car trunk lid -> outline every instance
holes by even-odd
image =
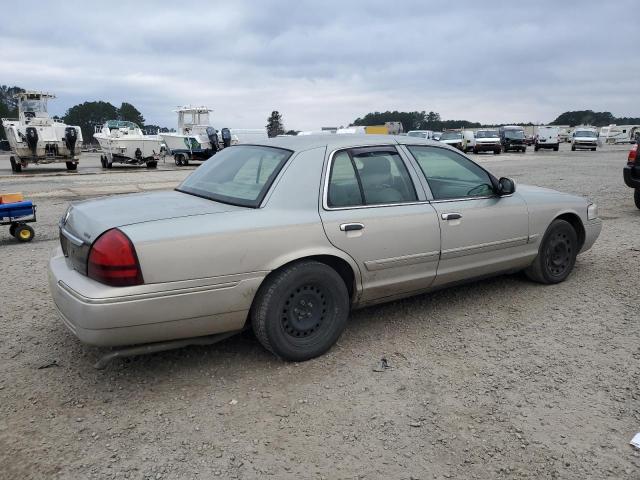
[[[78,272],[86,274],[87,260],[91,245],[101,234],[110,229],[134,224],[188,216],[221,213],[228,211],[244,210],[246,208],[221,203],[176,191],[124,195],[79,202],[71,205],[60,222],[60,242],[64,254]]]

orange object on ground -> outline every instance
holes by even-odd
[[[0,204],[6,204],[20,202],[24,200],[23,194],[21,193],[9,193],[5,194],[0,194]]]

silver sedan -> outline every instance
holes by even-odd
[[[602,228],[595,205],[583,198],[543,188],[519,185],[507,178],[497,178],[463,154],[443,144],[409,136],[335,135],[275,138],[258,145],[238,145],[223,150],[198,168],[174,191],[117,196],[71,204],[60,223],[60,247],[52,256],[49,267],[50,290],[63,322],[83,342],[104,347],[191,340],[250,327],[264,347],[283,359],[301,361],[324,353],[339,339],[351,309],[423,293],[443,286],[521,269],[534,281],[549,284],[564,281],[572,270],[578,254],[591,248]]]

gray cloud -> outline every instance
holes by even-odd
[[[601,2],[559,2],[539,0],[535,2],[426,2],[422,1],[312,2],[151,2],[87,4],[83,2],[42,2],[30,8],[29,15],[0,24],[0,70],[2,83],[53,91],[60,98],[51,105],[56,114],[83,100],[104,99],[116,104],[126,100],[137,106],[151,123],[174,125],[173,107],[183,104],[206,104],[213,108],[215,126],[262,127],[271,109],[281,110],[287,127],[305,129],[344,124],[372,110],[436,110],[445,118],[463,118],[486,122],[549,121],[562,111],[586,108],[609,110],[618,115],[640,115],[640,99],[637,90],[640,66],[633,56],[638,27],[635,1]]]

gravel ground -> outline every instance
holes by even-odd
[[[640,289],[640,211],[633,206],[632,191],[623,185],[621,172],[628,148],[604,148],[597,152],[570,152],[565,144],[560,151],[475,157],[499,176],[588,196],[598,202],[605,228],[593,249],[579,257],[574,272],[566,282],[555,286],[533,284],[520,275],[504,276],[355,312],[339,343],[325,356],[301,364],[283,363],[270,356],[249,333],[213,346],[188,348],[113,362],[102,372],[91,367],[102,351],[81,345],[57,320],[46,282],[46,261],[57,244],[57,222],[70,200],[105,194],[173,187],[189,172],[166,164],[156,171],[124,167],[102,174],[95,155],[87,155],[76,174],[50,167],[12,177],[6,157],[0,158],[0,191],[23,191],[40,206],[35,241],[18,245],[4,226],[0,231],[0,272],[3,290],[0,315],[0,478],[146,478],[160,479],[247,478],[497,478],[640,478],[640,452],[628,444],[640,427]],[[379,368],[382,357],[388,360],[389,368]]]

